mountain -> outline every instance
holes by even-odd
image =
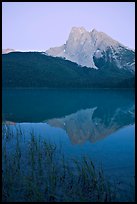
[[[7,54],[11,52],[15,52],[15,50],[13,49],[8,48],[6,49],[2,49],[2,54]]]
[[[73,27],[66,42],[66,43],[59,47],[50,48],[50,49],[46,51],[47,54],[51,56],[57,57],[61,57],[67,59],[80,65],[96,69],[99,69],[103,67],[108,69],[108,67],[115,67],[121,69],[129,70],[133,72],[135,71],[135,52],[110,37],[106,34],[102,32],[98,32],[95,28],[90,32],[86,31],[84,27]]]
[[[90,32],[86,31],[84,27],[73,27],[65,44],[59,47],[51,48],[45,52],[19,52],[12,49],[7,49],[2,51],[3,55],[2,56],[2,77],[3,75],[2,83],[3,87],[36,87],[63,88],[67,87],[74,88],[134,88],[135,72],[135,51],[132,50],[126,47],[117,41],[113,39],[103,32],[99,32],[94,29]]]
[[[86,67],[82,67],[75,63],[68,60],[63,59],[59,57],[53,57],[45,55],[45,53],[41,52],[13,52],[6,54],[2,55],[2,87],[40,87],[59,88],[63,88],[67,87],[72,88],[134,88],[134,74],[131,70],[125,69],[120,69],[114,66],[107,65],[108,67],[103,66],[100,64],[101,68],[97,70],[98,69],[89,69]]]

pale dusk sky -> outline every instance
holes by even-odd
[[[95,28],[96,30],[104,32],[112,38],[133,49],[135,48],[135,3],[133,2],[70,2],[6,2],[2,2],[2,48],[12,48],[16,50],[33,50],[44,51],[52,47],[59,46],[65,43],[68,38],[70,31],[73,26],[79,27],[83,26],[86,30],[90,31]]]

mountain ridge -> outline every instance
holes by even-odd
[[[127,48],[116,40],[114,40],[106,34],[102,32],[99,32],[95,29],[89,32],[83,27],[72,27],[70,34],[66,43],[59,47],[50,48],[47,52],[34,52],[30,51],[26,52],[14,51],[9,51],[5,54],[2,54],[2,73],[3,77],[2,82],[3,87],[37,87],[60,88],[129,88],[134,88],[135,72],[135,52],[132,50]]]
[[[13,52],[2,56],[2,87],[36,87],[59,88],[134,88],[134,74],[128,70],[120,69],[114,66],[106,65],[98,70],[80,66],[76,63],[57,57],[48,56],[43,53],[35,52]],[[98,62],[99,66],[101,63]]]
[[[54,57],[61,57],[69,60],[76,63],[81,66],[84,66],[96,69],[97,69],[101,68],[97,66],[95,62],[95,58],[106,58],[106,59],[109,63],[111,59],[120,70],[122,68],[132,70],[130,71],[135,71],[135,53],[132,49],[128,48],[122,44],[112,38],[103,32],[99,32],[95,29],[89,32],[83,27],[72,27],[71,31],[69,35],[68,39],[65,44],[61,45],[60,47],[56,47],[48,49],[45,54],[47,54]],[[125,57],[123,53],[127,53],[126,55],[130,55],[130,59]],[[109,59],[106,55],[106,52],[109,52]]]
[[[17,52],[15,50],[10,48],[5,48],[7,49],[2,49],[2,54],[7,54],[11,52]]]

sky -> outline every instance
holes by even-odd
[[[135,2],[62,2],[2,2],[2,49],[11,48],[17,50],[30,50],[45,51],[51,47],[60,46],[65,43],[73,26],[79,27],[83,26],[86,30],[90,31],[95,28],[96,30],[104,32],[111,37],[116,40],[128,47],[134,49],[135,47]]]

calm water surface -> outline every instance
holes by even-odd
[[[25,141],[22,138],[22,150],[25,150],[25,143],[30,140],[30,131],[34,132],[36,137],[46,138],[58,145],[61,145],[66,158],[74,158],[81,159],[82,155],[89,156],[95,164],[98,167],[102,165],[105,175],[109,177],[111,180],[123,182],[124,184],[123,190],[128,192],[129,183],[134,183],[135,167],[135,154],[134,111],[135,107],[134,100],[134,91],[127,89],[121,90],[97,89],[85,89],[81,90],[73,89],[63,89],[59,90],[55,89],[3,89],[2,96],[2,116],[4,121],[11,121],[15,123],[8,125],[14,132],[19,126],[25,134]],[[8,145],[9,151],[13,151],[14,147],[14,141],[10,140]]]

